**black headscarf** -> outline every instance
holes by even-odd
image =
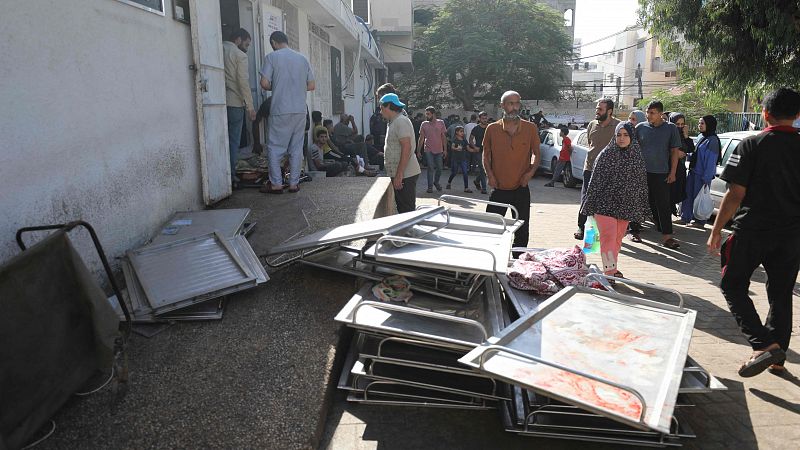
[[[704,142],[704,141],[713,137],[719,141],[719,139],[716,132],[717,128],[717,119],[712,115],[707,115],[702,117],[706,127],[706,131],[701,133],[702,137],[698,140],[697,144],[697,148],[699,148],[700,144]],[[720,148],[717,159],[718,165],[721,161],[722,154],[721,143],[720,144]]]
[[[707,115],[702,117],[702,119],[705,123],[706,127],[706,131],[702,133],[704,137],[708,138],[713,135],[716,135],[717,125],[717,119],[712,115]]]

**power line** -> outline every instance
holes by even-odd
[[[568,59],[565,61],[574,61],[591,58],[605,55],[614,53],[632,48],[644,43],[654,38],[652,36],[648,38],[626,47],[620,49],[616,49],[609,51],[589,56],[576,58],[572,59]]]
[[[575,49],[582,47],[587,46],[601,42],[626,32],[636,30],[642,27],[638,25],[634,25],[626,28],[620,31],[615,33],[593,41],[586,43],[582,43],[572,48]]]

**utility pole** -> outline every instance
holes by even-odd
[[[637,64],[637,68],[635,72],[635,75],[637,79],[638,85],[638,97],[639,99],[643,99],[643,94],[642,81],[643,71],[641,67],[641,64]]]
[[[618,105],[620,104],[621,86],[621,78],[622,77],[618,76],[616,82],[617,93],[616,100],[616,104],[614,105]],[[614,106],[617,107],[619,107],[618,106]]]
[[[748,112],[749,99],[749,95],[747,90],[745,89],[743,97],[742,106],[742,112],[744,113]]]

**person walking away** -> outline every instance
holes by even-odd
[[[569,129],[563,126],[560,129],[560,135],[562,139],[562,145],[553,175],[551,181],[545,184],[546,187],[554,187],[555,182],[563,178],[563,174],[566,167],[570,162],[570,158],[572,150],[572,146],[570,138],[568,137]]]
[[[515,232],[514,247],[527,247],[529,238],[529,224],[531,199],[529,183],[540,163],[540,143],[539,134],[536,124],[520,119],[521,97],[516,91],[506,91],[500,99],[504,118],[487,126],[483,143],[483,163],[487,176],[489,185],[493,190],[490,196],[490,201],[509,204],[516,208],[519,215],[518,219],[523,221],[523,225]],[[486,211],[504,216],[507,208],[488,204]]]
[[[299,184],[300,172],[303,155],[303,138],[307,115],[306,92],[316,90],[315,78],[309,62],[303,55],[289,48],[287,35],[280,31],[275,31],[270,36],[270,43],[274,51],[265,56],[261,71],[260,85],[265,90],[272,91],[272,99],[269,124],[268,152],[269,164],[269,186],[267,192],[276,194],[281,193],[283,187],[280,166],[280,161],[283,156],[288,154],[290,175],[289,180],[289,192],[294,193],[299,192]]]
[[[236,176],[236,166],[246,113],[250,121],[254,121],[256,117],[249,81],[247,51],[251,43],[251,36],[247,30],[240,28],[232,33],[227,41],[223,42],[223,53],[226,95],[226,102],[231,180],[233,188],[238,188],[238,180]]]
[[[603,98],[596,101],[595,119],[588,124],[586,134],[588,141],[589,152],[587,153],[583,171],[583,181],[581,191],[581,204],[584,202],[587,189],[591,179],[594,162],[597,156],[611,141],[614,137],[614,130],[620,121],[613,117],[614,109],[614,103],[612,99]],[[578,219],[578,229],[572,236],[579,241],[584,239],[584,230],[587,217],[579,212]]]
[[[698,126],[701,133],[696,150],[691,157],[689,173],[685,189],[685,198],[681,205],[681,222],[685,225],[690,223],[693,219],[694,201],[705,185],[709,187],[716,175],[716,170],[720,155],[721,144],[716,132],[717,121],[714,116],[708,115],[700,119]],[[704,228],[706,221],[695,219],[695,224]]]
[[[640,110],[634,110],[629,114],[628,121],[630,123],[635,127],[637,124],[646,121],[646,116],[644,112]]]
[[[413,125],[407,115],[401,113],[405,105],[399,99],[396,94],[387,94],[380,98],[381,108],[381,113],[388,123],[384,154],[385,171],[387,176],[391,177],[395,195],[395,200],[398,213],[414,211],[416,207],[416,183],[421,171],[417,159],[413,157],[416,150],[416,143],[413,139],[414,135]]]
[[[420,136],[416,147],[419,152],[424,148],[426,162],[428,167],[427,174],[427,192],[432,194],[434,185],[438,191],[442,191],[440,181],[443,165],[443,160],[446,155],[446,128],[444,122],[436,117],[436,111],[434,107],[430,106],[425,109],[426,120],[420,125]]]
[[[451,190],[451,184],[460,169],[463,176],[464,186],[464,193],[470,193],[474,192],[469,188],[468,165],[468,154],[467,150],[468,145],[465,139],[465,131],[463,127],[457,127],[455,130],[454,139],[450,147],[450,153],[451,171],[446,188]]]
[[[619,271],[618,260],[620,249],[630,221],[642,222],[650,217],[647,187],[647,177],[645,164],[633,126],[628,122],[621,122],[615,128],[615,138],[596,158],[586,197],[581,207],[581,212],[587,216],[593,215],[597,224],[600,236],[600,250],[604,274],[622,278],[623,274]]]
[[[680,206],[687,197],[687,174],[686,163],[687,155],[693,154],[695,147],[694,142],[689,136],[689,129],[687,125],[685,116],[681,113],[677,112],[672,112],[669,117],[669,122],[675,125],[678,129],[681,140],[681,146],[678,155],[678,164],[676,170],[676,177],[675,182],[670,185],[670,204],[672,208],[672,214],[681,217],[679,210]]]
[[[473,182],[476,188],[483,194],[487,194],[487,182],[485,169],[483,165],[483,142],[486,130],[489,124],[488,114],[482,110],[478,115],[479,123],[472,130],[469,136],[469,153],[474,154],[477,161],[478,174]]]
[[[768,125],[760,134],[743,139],[726,162],[721,178],[729,184],[707,243],[709,251],[718,251],[722,237],[721,232],[729,220],[733,219],[732,233],[721,246],[722,277],[720,286],[730,310],[753,350],[749,360],[740,367],[738,372],[741,377],[755,376],[768,368],[775,374],[785,373],[784,363],[792,332],[792,298],[800,264],[800,136],[797,129],[792,126],[794,120],[800,118],[800,93],[788,88],[782,88],[765,95],[761,116]],[[769,308],[766,323],[762,322],[749,295],[750,277],[759,265],[763,265],[768,281],[766,286]]]
[[[678,162],[681,150],[681,139],[677,128],[674,124],[663,121],[663,103],[653,100],[646,109],[647,121],[636,125],[637,138],[641,147],[647,170],[648,194],[654,223],[657,229],[662,235],[661,245],[672,250],[680,248],[679,243],[672,237],[673,231],[671,218],[670,195],[669,185],[675,182]],[[641,224],[631,222],[631,239],[635,242],[641,242]]]

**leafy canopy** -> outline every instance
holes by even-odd
[[[475,101],[498,101],[503,91],[516,90],[525,98],[549,99],[558,98],[559,88],[568,82],[569,72],[565,60],[573,56],[572,42],[565,30],[563,16],[553,9],[534,0],[448,0],[419,38],[413,58],[415,69],[413,73],[402,77],[397,83],[410,101],[419,106],[457,101],[467,110],[474,110]]]
[[[639,0],[641,21],[651,34],[657,37],[668,58],[678,61],[681,67],[718,92],[739,95],[746,89],[757,92],[779,85],[800,86],[800,0]]]

